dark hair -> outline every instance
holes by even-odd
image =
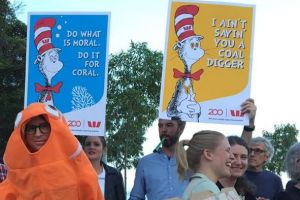
[[[244,176],[240,176],[242,177],[238,177],[235,184],[234,188],[235,188],[239,195],[245,196],[247,194],[251,194],[249,195],[255,196],[256,188],[257,187]]]
[[[100,139],[103,149],[105,149],[107,146],[106,140],[104,136],[98,136]],[[85,142],[87,138],[88,137],[90,136],[85,136],[83,139],[83,144],[81,145],[85,146]]]
[[[171,120],[177,121],[178,125],[178,127],[182,128],[180,129],[183,130],[184,130],[186,123],[187,122],[183,121],[178,117],[172,117]]]
[[[248,180],[245,176],[240,176],[242,177],[238,177],[235,184],[235,188],[239,195],[245,196],[245,194],[250,194],[254,196],[255,195],[256,187],[253,183]],[[249,149],[247,143],[241,137],[235,136],[228,136],[227,138],[230,145],[231,146],[238,145],[242,146],[246,148],[249,155]]]
[[[249,155],[249,149],[247,144],[244,139],[240,138],[242,137],[234,136],[228,136],[227,138],[230,145],[230,146],[237,145],[235,144],[240,145],[246,148]]]
[[[99,136],[100,139],[103,147],[103,149],[107,147],[107,145],[106,140],[104,136]]]

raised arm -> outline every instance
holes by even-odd
[[[243,114],[248,114],[249,118],[249,124],[248,126],[244,126],[243,131],[241,137],[245,140],[247,144],[249,144],[252,138],[252,132],[253,132],[255,128],[255,123],[254,125],[256,113],[257,108],[254,102],[254,99],[249,98],[244,102],[243,102],[241,106],[241,110]]]

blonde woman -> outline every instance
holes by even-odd
[[[194,134],[191,140],[184,140],[180,141],[176,147],[177,166],[177,170],[180,177],[183,178],[187,172],[187,171],[191,170],[194,174],[190,177],[190,181],[183,195],[183,200],[188,200],[194,192],[196,193],[208,191],[214,194],[218,194],[220,191],[216,184],[217,180],[223,177],[230,176],[230,172],[231,160],[233,157],[230,152],[230,146],[226,137],[221,133],[214,131],[204,130],[206,131],[201,131]],[[187,150],[184,149],[184,146],[188,146]]]

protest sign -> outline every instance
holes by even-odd
[[[25,106],[34,102],[42,102],[56,107],[63,113],[69,126],[74,134],[83,135],[104,135],[105,131],[105,115],[107,86],[108,50],[110,13],[29,13],[28,18],[27,50],[26,73],[25,96]]]
[[[160,109],[159,117],[165,119],[178,118],[184,121],[231,124],[248,124],[248,117],[240,112],[240,104],[250,97],[251,64],[252,56],[252,49],[254,26],[254,15],[255,7],[251,5],[220,3],[213,2],[185,1],[170,1],[166,38],[164,61],[161,90]]]

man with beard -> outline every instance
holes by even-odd
[[[130,195],[130,200],[136,200],[145,199],[145,194],[148,200],[159,200],[177,197],[181,197],[182,194],[188,183],[188,176],[183,180],[179,180],[176,169],[175,147],[183,131],[186,123],[177,119],[171,120],[159,119],[158,127],[159,129],[159,136],[162,142],[162,148],[156,150],[152,153],[142,158],[139,162],[137,167],[134,185]]]
[[[190,174],[186,174],[183,180],[179,179],[177,172],[175,153],[175,147],[185,127],[186,122],[174,118],[171,120],[159,119],[158,127],[159,129],[159,136],[162,141],[162,148],[153,150],[154,152],[140,159],[136,171],[134,185],[130,194],[129,200],[144,200],[146,195],[148,200],[163,200],[171,198],[181,198],[182,195],[188,183]],[[245,126],[241,136],[247,141],[251,140],[252,136],[252,132],[255,128],[254,123],[256,112],[256,106],[253,99],[248,99],[241,104],[241,109],[242,113],[247,114],[249,118],[249,126]]]

